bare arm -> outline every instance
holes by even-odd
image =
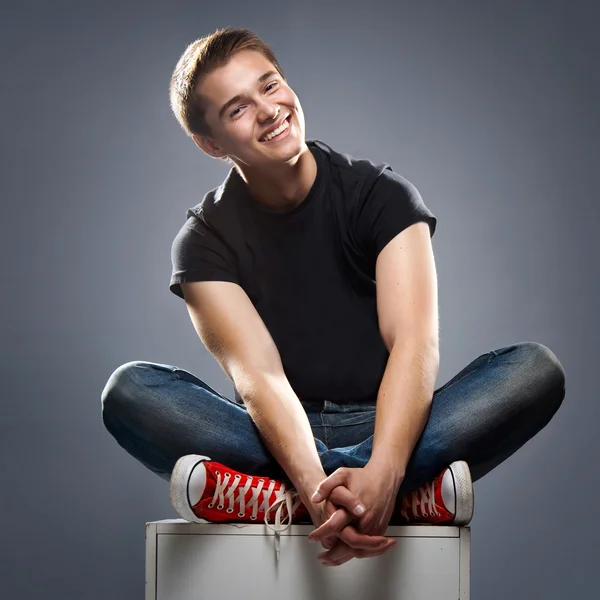
[[[428,224],[420,221],[402,231],[381,251],[376,264],[377,302],[380,332],[390,354],[377,399],[377,413],[371,462],[390,472],[396,480],[403,478],[409,459],[428,419],[439,365],[439,334],[436,271]]]
[[[317,485],[326,477],[315,446],[312,431],[305,411],[285,375],[278,350],[262,319],[241,287],[232,282],[212,281],[181,283],[187,307],[193,324],[202,341],[234,384],[245,404],[249,414],[256,425],[266,446],[286,473],[305,504]]]

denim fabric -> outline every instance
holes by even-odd
[[[454,460],[466,460],[475,482],[510,456],[545,426],[557,411],[565,395],[565,372],[554,353],[540,343],[520,342],[479,356],[434,393],[429,418],[411,456],[398,495],[403,495],[430,481]],[[167,481],[178,458],[187,454],[201,454],[241,472],[290,481],[264,444],[257,428],[244,407],[222,396],[190,372],[171,365],[134,360],[118,367],[109,378],[102,393],[102,415],[105,426],[123,448],[148,468]],[[363,467],[370,458],[374,431],[376,404],[355,404],[337,403],[324,399],[303,402],[312,430],[316,447],[326,474],[330,474],[340,467]]]

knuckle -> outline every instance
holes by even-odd
[[[332,500],[339,502],[340,501],[346,498],[346,496],[343,490],[338,487],[337,487],[332,490],[331,495]]]
[[[341,514],[342,514],[341,521],[345,527],[346,526],[348,525],[353,521],[353,517],[350,512],[344,509]]]

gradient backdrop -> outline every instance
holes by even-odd
[[[437,388],[481,353],[518,341],[538,341],[552,348],[567,371],[565,403],[545,430],[475,485],[476,507],[472,527],[472,598],[490,600],[593,598],[598,555],[599,407],[596,384],[598,350],[599,258],[597,193],[600,91],[598,26],[600,11],[595,2],[306,2],[293,5],[271,2],[55,2],[23,1],[3,8],[0,29],[2,72],[1,236],[3,265],[0,454],[2,480],[0,582],[4,599],[130,600],[144,597],[144,522],[177,516],[169,504],[168,485],[125,453],[101,425],[100,393],[110,373],[122,363],[140,359],[174,364],[194,372],[223,394],[232,394],[231,384],[196,335],[183,302],[168,291],[171,242],[185,219],[185,211],[225,178],[227,166],[202,154],[179,127],[168,106],[168,79],[187,43],[227,25],[252,28],[273,47],[305,110],[308,140],[316,138],[354,156],[387,162],[416,185],[439,221],[433,241],[439,280],[441,328],[441,365]]]

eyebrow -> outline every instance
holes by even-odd
[[[221,108],[219,112],[219,119],[223,119],[222,118],[224,114],[230,106],[236,103],[243,98],[243,94],[238,94],[226,102]],[[265,73],[258,78],[257,83],[260,84],[269,78],[274,75],[278,75],[278,72],[272,70]]]

